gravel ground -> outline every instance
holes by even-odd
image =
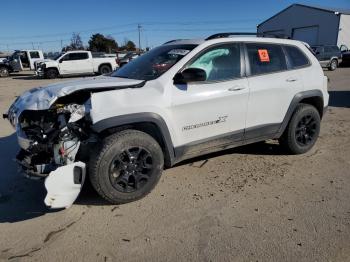
[[[320,137],[316,145],[309,153],[298,156],[289,156],[280,151],[278,144],[272,141],[235,149],[192,160],[165,171],[159,184],[152,193],[140,201],[120,206],[110,205],[104,201],[89,187],[85,188],[77,201],[70,209],[51,212],[44,207],[43,200],[46,192],[41,182],[28,180],[18,174],[16,164],[12,161],[18,149],[13,129],[5,120],[0,121],[0,260],[22,261],[141,261],[350,261],[350,68],[342,68],[334,72],[325,72],[330,78],[331,107],[324,119]],[[26,74],[18,74],[6,79],[0,79],[0,112],[5,112],[15,96],[32,87],[63,80],[38,80]]]

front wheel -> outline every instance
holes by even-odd
[[[8,68],[4,67],[0,67],[0,77],[8,77],[9,76],[9,72]]]
[[[287,127],[279,141],[282,146],[291,154],[301,154],[306,152],[310,150],[315,144],[319,134],[320,130],[320,115],[318,111],[314,106],[306,104],[300,104],[296,109]]]
[[[337,69],[338,65],[338,61],[335,59],[334,59],[330,62],[329,69],[331,71],[335,71]]]
[[[45,77],[48,79],[53,79],[57,78],[58,74],[57,70],[52,68],[48,69],[47,69],[45,73]]]
[[[147,195],[153,189],[160,179],[164,164],[164,159],[162,150],[156,140],[149,135],[143,132],[135,130],[125,130],[104,139],[101,147],[95,156],[91,158],[89,167],[91,183],[97,192],[108,201],[114,204],[121,204],[137,200]]]

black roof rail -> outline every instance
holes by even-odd
[[[232,36],[249,36],[264,37],[281,38],[285,39],[289,39],[291,38],[287,36],[282,34],[277,34],[263,33],[245,32],[223,32],[225,33],[220,33],[214,34],[206,38],[205,40],[209,40],[221,38],[226,38]]]
[[[168,41],[164,43],[163,44],[163,45],[167,44],[178,41],[182,40],[186,40],[184,39],[175,39]]]

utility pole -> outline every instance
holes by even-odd
[[[61,46],[61,51],[63,48],[63,40],[61,38],[60,42]]]
[[[32,41],[32,49],[36,49],[34,47],[34,43]]]
[[[141,29],[142,27],[139,23],[138,25],[138,39],[139,45],[138,43],[139,49],[139,55],[141,52]]]

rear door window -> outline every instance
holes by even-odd
[[[287,70],[286,58],[283,51],[282,46],[274,44],[256,43],[247,43],[246,45],[248,53],[248,56],[251,74],[254,75],[267,74]]]
[[[299,48],[292,46],[284,46],[285,50],[287,53],[289,59],[290,65],[293,69],[306,66],[310,63],[307,57]]]
[[[30,57],[33,59],[40,58],[39,52],[35,51],[31,51],[30,53]]]

